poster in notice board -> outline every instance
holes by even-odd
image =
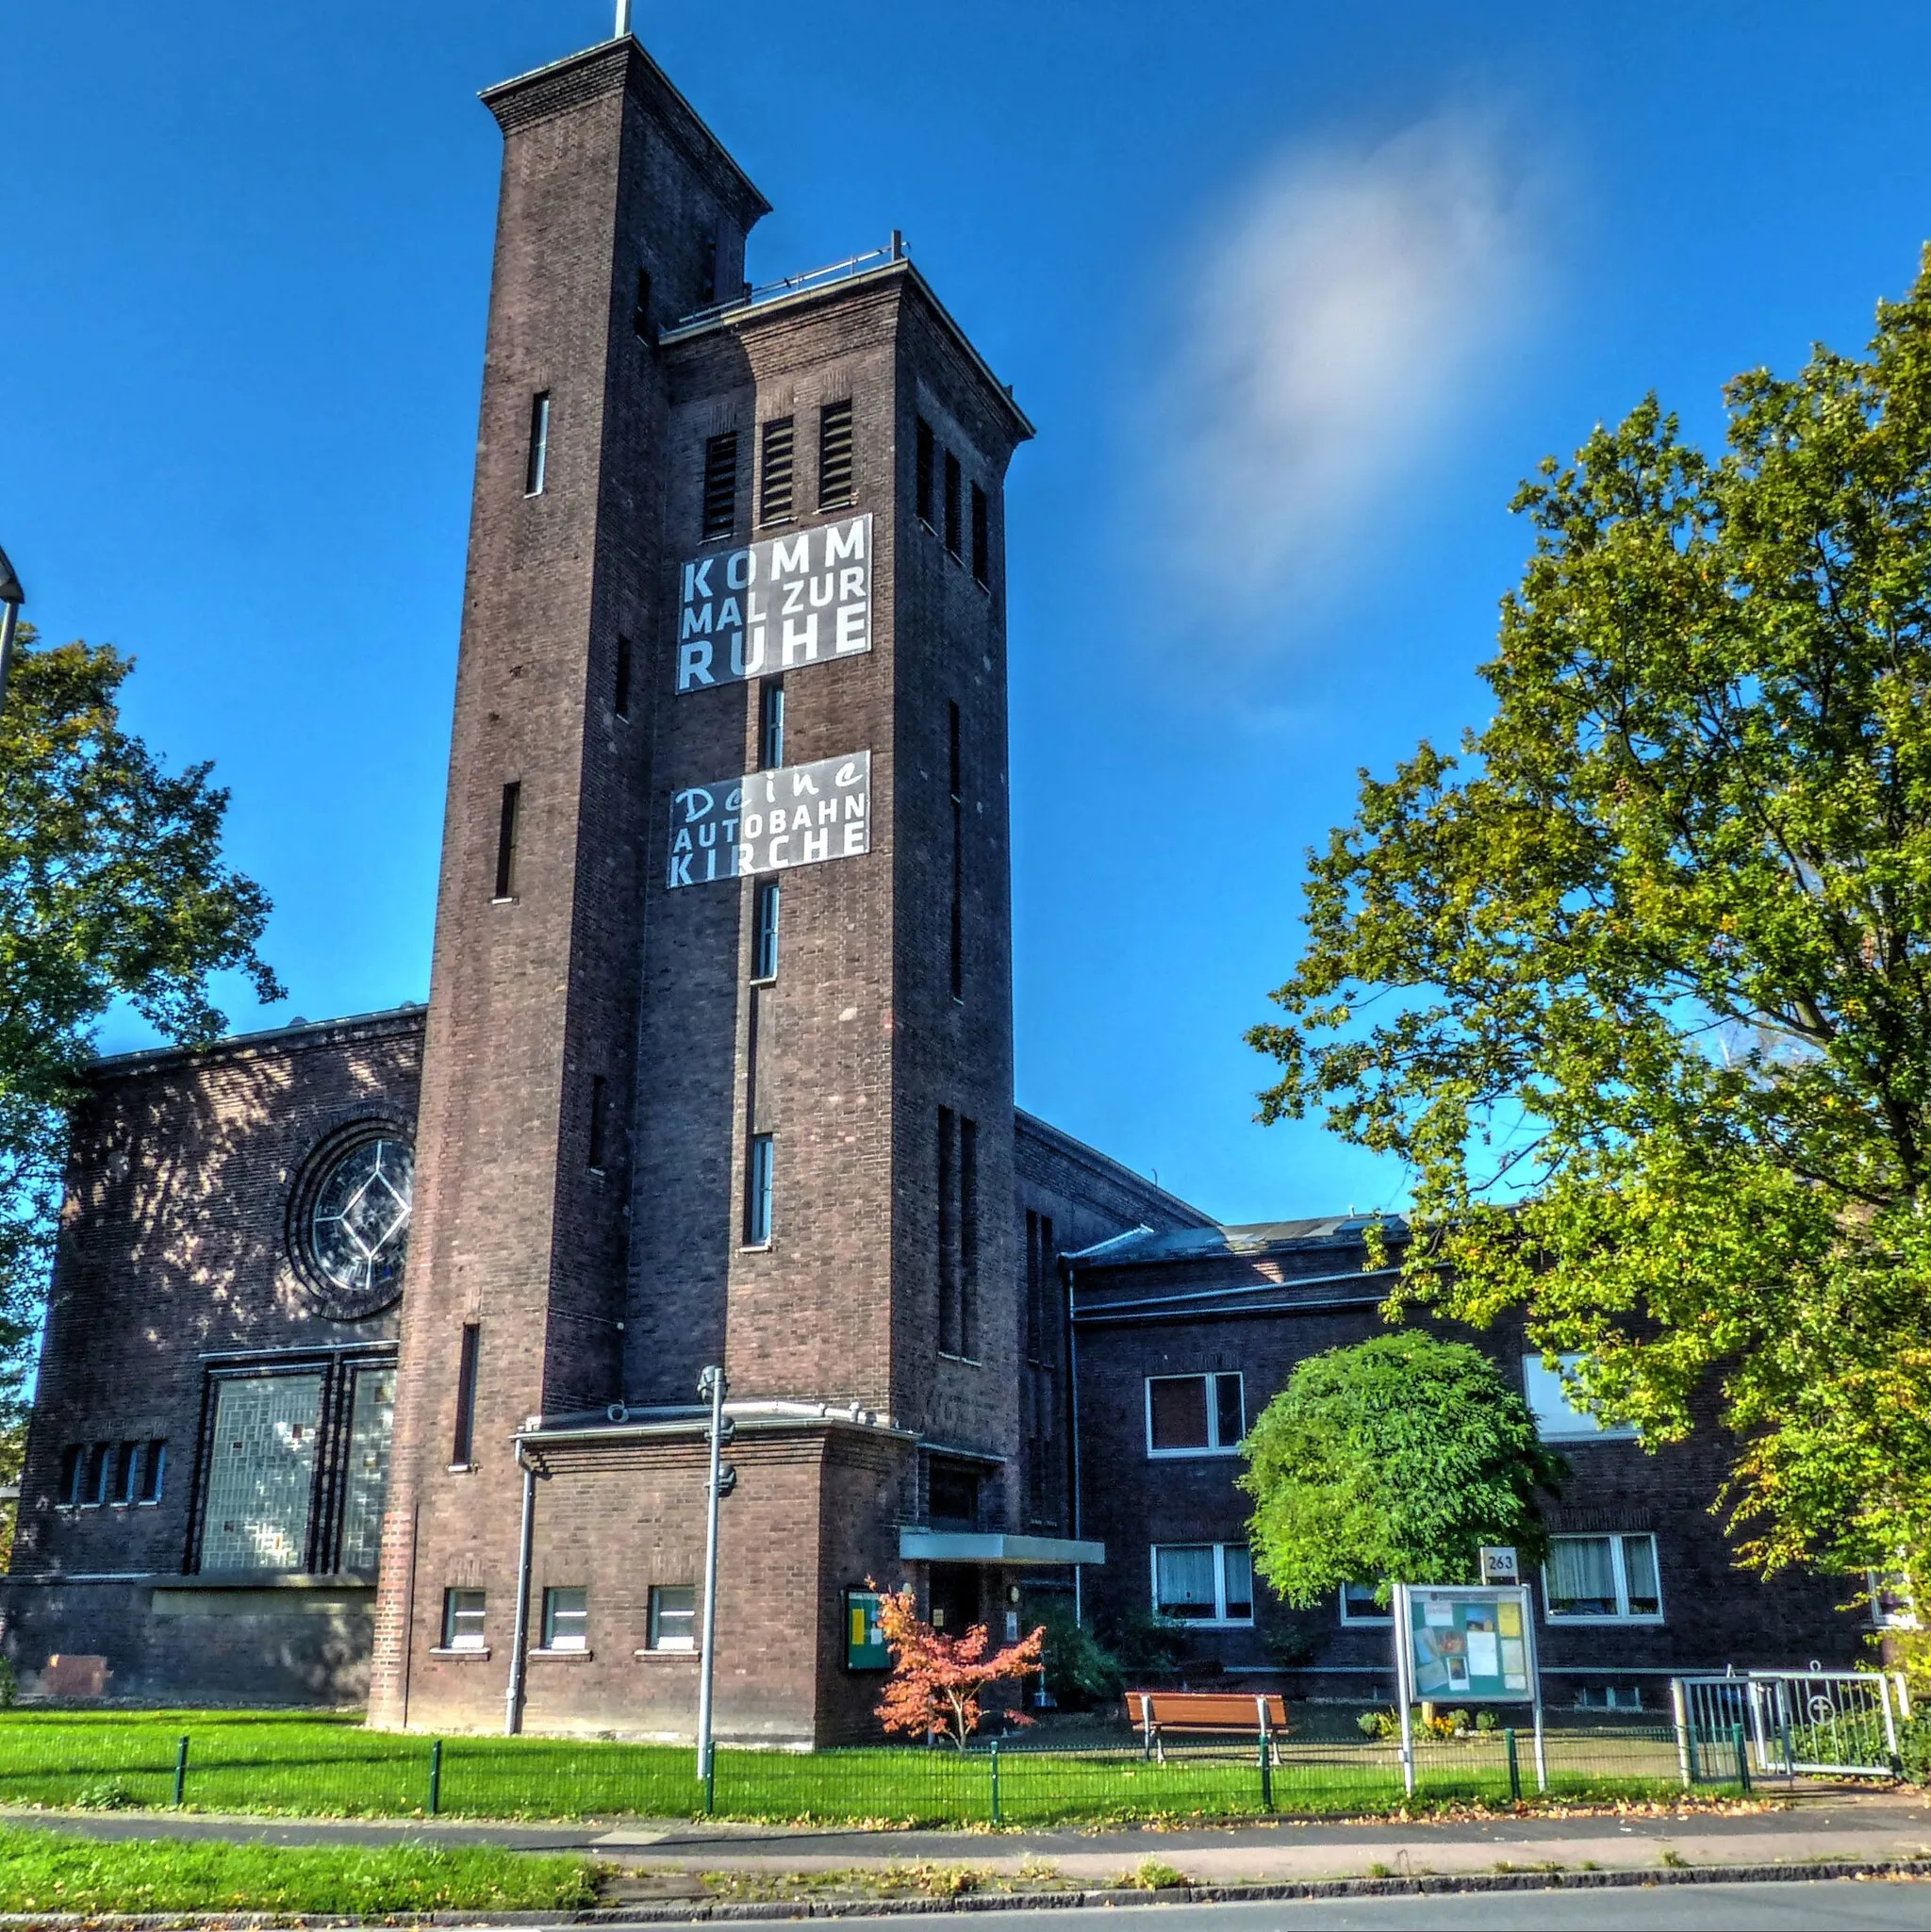
[[[1528,1589],[1519,1585],[1490,1586],[1410,1586],[1405,1590],[1407,1669],[1413,1697],[1433,1702],[1535,1703],[1536,1671]]]

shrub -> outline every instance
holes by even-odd
[[[1090,1627],[1075,1618],[1069,1606],[1054,1604],[1040,1612],[1044,1634],[1045,1685],[1059,1708],[1073,1711],[1086,1710],[1118,1698],[1125,1685],[1124,1672],[1117,1658],[1100,1643]]]
[[[1899,1760],[1903,1776],[1908,1782],[1922,1786],[1931,1786],[1931,1712],[1919,1708],[1898,1729]]]

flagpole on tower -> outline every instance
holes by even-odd
[[[615,38],[628,38],[632,33],[631,20],[631,0],[616,0]]]

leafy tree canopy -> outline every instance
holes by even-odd
[[[54,1236],[69,1108],[78,1099],[99,1021],[116,999],[124,999],[172,1042],[194,1043],[215,1037],[226,1023],[208,997],[211,974],[239,969],[266,1001],[282,991],[255,949],[270,907],[258,886],[223,864],[219,846],[228,793],[211,784],[206,763],[172,774],[119,722],[118,693],[133,664],[110,647],[77,644],[38,651],[31,627],[23,625],[0,718],[0,1422],[19,1411]]]
[[[1363,774],[1358,814],[1310,864],[1305,955],[1275,998],[1287,1017],[1249,1035],[1282,1065],[1263,1117],[1320,1114],[1342,1137],[1407,1164],[1414,1206],[1400,1299],[1433,1299],[1477,1322],[1520,1305],[1540,1346],[1585,1355],[1584,1391],[1654,1443],[1683,1435],[1708,1404],[1739,1436],[1730,1499],[1755,1565],[1905,1566],[1925,1601],[1931,1526],[1931,250],[1908,297],[1883,305],[1862,360],[1819,348],[1792,379],[1755,371],[1729,385],[1727,450],[1712,459],[1690,445],[1653,398],[1519,493],[1536,542],[1520,586],[1503,601],[1492,719],[1450,757],[1426,743],[1385,781]]]
[[[1543,1447],[1526,1404],[1487,1355],[1409,1329],[1305,1359],[1247,1433],[1241,1485],[1256,1501],[1248,1530],[1256,1568],[1288,1604],[1309,1608],[1348,1582],[1388,1584],[1477,1581],[1479,1548],[1485,1544],[1512,1544],[1528,1563],[1540,1560],[1547,1548],[1535,1492],[1559,1483],[1566,1467]]]

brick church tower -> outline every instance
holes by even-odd
[[[1015,1226],[1002,475],[1029,424],[899,248],[753,297],[743,281],[745,234],[768,205],[638,44],[627,36],[488,91],[505,140],[421,1108],[416,1207],[376,1622],[371,1717],[384,1726],[500,1723],[508,1685],[524,1464],[536,1470],[527,1697],[531,1727],[688,1733],[704,1494],[697,1377],[719,1360],[729,1372],[740,1486],[723,1509],[717,1673],[719,1735],[821,1742],[863,1727],[877,1681],[848,1673],[849,1590],[909,1577],[940,1600],[962,1581],[921,1567],[906,1524],[995,1538],[1018,1518],[1020,1329]],[[953,1614],[979,1615],[1006,1577],[983,1570]]]

